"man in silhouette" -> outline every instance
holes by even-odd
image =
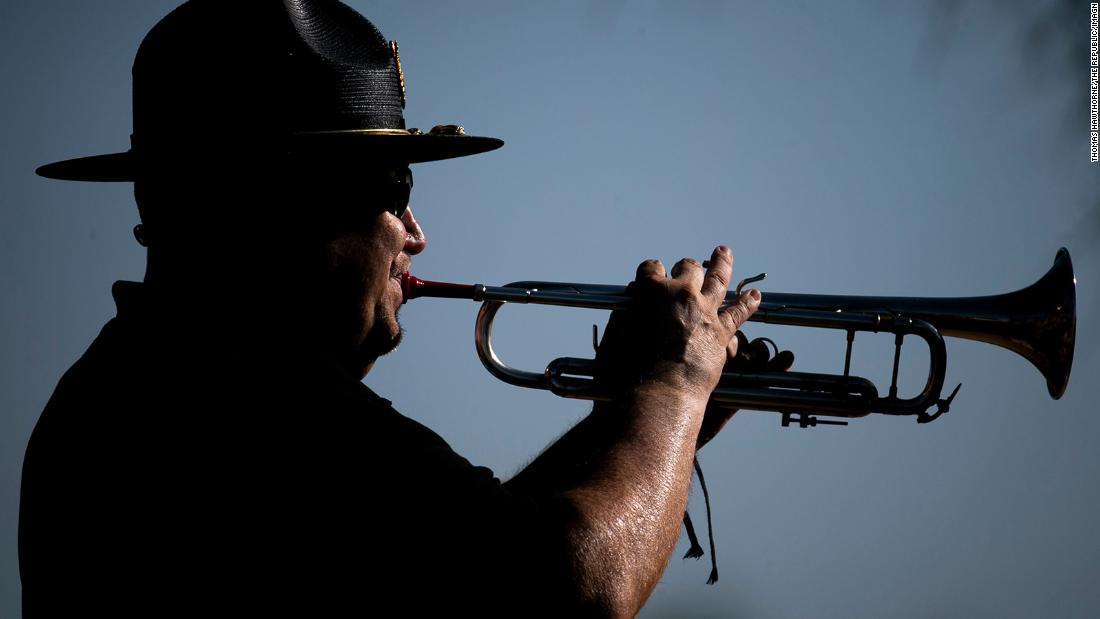
[[[398,346],[402,275],[427,241],[408,204],[414,163],[484,152],[502,144],[446,125],[426,133],[404,127],[404,77],[397,48],[352,9],[331,0],[251,1],[190,0],[157,24],[142,43],[134,63],[134,132],[130,151],[49,164],[39,174],[67,180],[132,181],[142,223],[134,233],[149,252],[145,282],[116,282],[117,315],[61,381],[34,430],[24,464],[19,545],[25,616],[212,614],[343,615],[397,603],[397,614],[419,616],[464,610],[486,615],[550,615],[572,611],[621,617],[636,613],[658,582],[673,549],[686,503],[694,452],[720,429],[730,413],[705,414],[707,401],[728,357],[766,363],[768,354],[734,335],[760,302],[756,290],[724,308],[733,258],[725,246],[714,249],[708,268],[686,258],[667,271],[658,260],[643,261],[632,286],[637,308],[614,317],[599,355],[605,380],[616,393],[507,483],[454,453],[439,435],[400,414],[361,382],[378,358]],[[792,358],[786,352],[769,363],[786,368]]]

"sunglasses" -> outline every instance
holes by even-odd
[[[409,207],[413,182],[412,171],[407,167],[386,171],[379,180],[376,185],[372,183],[371,190],[377,189],[373,198],[378,199],[386,212],[390,213],[400,220]]]
[[[372,213],[387,212],[400,220],[409,208],[413,180],[411,170],[405,167],[366,171],[338,165],[327,165],[301,175],[304,182],[297,186],[303,195],[303,199],[317,201],[335,209],[332,213],[343,212],[350,216],[357,218],[367,213],[362,208],[367,205]]]

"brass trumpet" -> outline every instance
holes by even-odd
[[[946,370],[945,335],[1007,347],[1032,363],[1045,378],[1051,398],[1059,399],[1068,385],[1075,342],[1075,280],[1068,250],[1061,248],[1048,272],[1031,286],[1005,294],[979,297],[933,298],[825,295],[766,292],[751,322],[842,330],[848,333],[843,375],[797,372],[724,373],[710,403],[732,408],[782,412],[784,426],[846,425],[846,421],[823,420],[813,415],[854,419],[873,413],[916,416],[918,423],[928,423],[947,411],[961,384],[944,399],[942,393]],[[632,301],[624,286],[535,281],[521,281],[498,287],[425,281],[405,273],[403,284],[404,301],[420,297],[460,298],[483,302],[474,328],[477,353],[488,371],[500,380],[521,387],[546,389],[560,396],[592,400],[609,399],[597,379],[595,360],[569,357],[556,358],[540,373],[511,368],[500,360],[492,346],[492,323],[499,309],[508,303],[529,303],[609,310],[629,309]],[[849,374],[855,332],[861,331],[895,333],[892,382],[885,397],[870,380]],[[917,396],[899,399],[897,381],[902,342],[905,335],[919,336],[928,346],[930,365],[926,385]],[[737,300],[741,286],[762,276],[745,280],[725,298],[728,304]]]

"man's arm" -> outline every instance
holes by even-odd
[[[686,504],[696,443],[709,397],[719,378],[730,346],[736,346],[735,332],[759,305],[759,292],[751,291],[730,307],[720,310],[727,290],[733,262],[728,248],[715,249],[709,271],[688,258],[675,265],[668,279],[659,260],[642,263],[634,285],[635,305],[621,329],[614,356],[619,397],[613,402],[601,404],[587,417],[505,485],[514,492],[565,503],[573,520],[562,524],[564,540],[571,557],[573,585],[579,605],[613,616],[631,616],[640,609],[661,577],[675,544]]]

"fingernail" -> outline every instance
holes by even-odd
[[[754,288],[747,291],[748,295],[754,300],[758,302],[761,300],[761,294],[759,290]]]

